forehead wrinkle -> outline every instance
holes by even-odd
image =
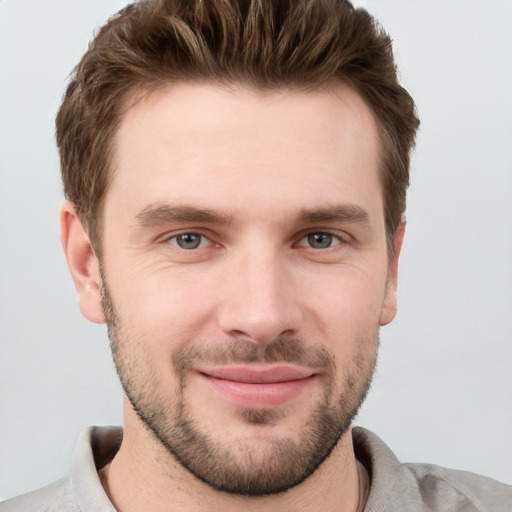
[[[208,223],[222,225],[228,225],[232,223],[232,217],[224,212],[220,212],[206,208],[199,208],[187,205],[180,205],[160,202],[149,205],[139,212],[135,217],[139,225],[145,227],[149,227],[161,224],[179,222],[193,222]]]

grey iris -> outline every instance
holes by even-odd
[[[307,236],[310,247],[319,249],[328,248],[332,245],[332,241],[333,237],[330,233],[314,233]]]

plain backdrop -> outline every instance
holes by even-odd
[[[403,83],[416,100],[422,123],[415,155],[407,215],[408,226],[401,264],[398,318],[383,331],[380,360],[372,391],[356,423],[370,428],[383,438],[403,461],[430,462],[477,472],[512,484],[512,2],[508,0],[357,0],[378,17],[393,39]],[[126,2],[115,0],[0,0],[0,500],[48,483],[67,473],[79,433],[90,424],[120,424],[122,395],[110,357],[105,327],[89,324],[78,311],[75,291],[59,244],[57,216],[62,197],[53,121],[69,74],[85,50],[94,30]]]

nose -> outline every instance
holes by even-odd
[[[291,263],[273,251],[260,246],[257,250],[247,251],[230,264],[228,273],[224,276],[223,285],[224,290],[217,316],[219,326],[225,335],[237,338],[245,338],[259,344],[267,344],[282,336],[292,336],[297,334],[302,319],[300,300],[295,290]]]

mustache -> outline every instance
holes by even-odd
[[[177,375],[183,375],[194,366],[203,363],[218,365],[237,364],[278,363],[288,363],[319,370],[333,374],[336,366],[334,358],[325,348],[308,345],[301,339],[279,338],[265,345],[249,341],[236,339],[212,344],[196,344],[183,347],[174,354],[172,362]]]

